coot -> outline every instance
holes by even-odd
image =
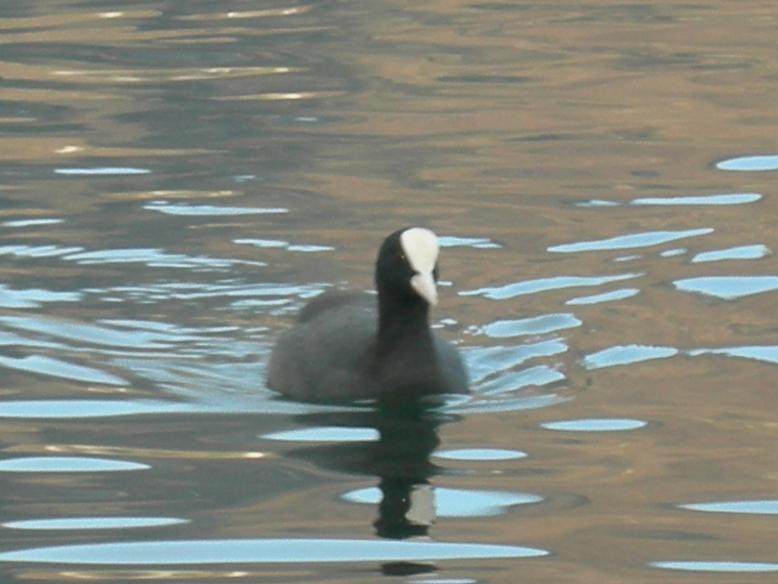
[[[352,291],[329,291],[315,298],[301,310],[295,325],[280,336],[272,352],[268,368],[268,387],[293,399],[322,402],[391,397],[409,397],[445,393],[466,393],[468,389],[467,373],[457,349],[430,330],[428,317],[430,306],[437,303],[437,262],[439,246],[435,234],[428,229],[413,227],[399,230],[388,236],[380,247],[375,266],[375,283],[377,295]]]

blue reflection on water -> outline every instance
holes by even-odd
[[[605,208],[612,207],[617,207],[621,205],[619,202],[600,199],[593,199],[588,201],[578,202],[574,206],[590,208],[605,207]]]
[[[544,395],[535,395],[514,397],[509,395],[505,396],[501,395],[494,399],[480,399],[472,401],[446,409],[445,411],[464,415],[471,414],[501,413],[534,409],[539,409],[548,407],[568,401],[568,399],[552,393]]]
[[[710,234],[714,231],[712,227],[677,231],[657,231],[623,235],[601,240],[588,241],[552,246],[548,248],[548,252],[565,253],[571,253],[589,251],[616,250],[652,246],[662,244],[680,239]]]
[[[12,418],[41,419],[106,417],[163,413],[180,413],[200,411],[202,408],[190,404],[149,400],[126,401],[122,400],[40,400],[18,401],[3,401],[0,410],[0,418]]]
[[[64,247],[52,244],[36,245],[17,244],[15,245],[8,245],[0,246],[0,255],[12,255],[16,257],[31,257],[35,258],[50,257],[55,257],[84,251],[84,247],[76,246]]]
[[[39,530],[86,530],[149,527],[157,527],[189,523],[187,519],[164,517],[82,517],[81,518],[47,519],[13,521],[2,523],[3,527],[14,529]]]
[[[528,456],[525,452],[515,450],[499,449],[477,448],[469,448],[465,449],[445,450],[434,452],[433,457],[449,460],[474,461],[489,461],[514,460],[524,458]]]
[[[732,300],[756,294],[772,291],[778,289],[778,276],[709,276],[676,280],[672,283],[679,291],[697,293],[726,300]]]
[[[243,264],[257,266],[266,266],[263,262],[244,260],[213,258],[205,256],[191,256],[183,254],[172,254],[156,248],[123,248],[89,251],[83,251],[62,256],[65,261],[74,261],[81,265],[100,264],[113,264],[142,263],[150,267],[177,268],[225,269],[237,264]]]
[[[142,348],[149,349],[170,349],[174,341],[193,341],[198,339],[193,335],[165,333],[161,331],[121,330],[97,325],[67,322],[31,317],[8,317],[0,317],[0,324],[17,329],[35,333],[43,333],[54,337],[112,347]]]
[[[41,218],[37,219],[15,220],[4,221],[1,225],[8,227],[22,227],[46,225],[63,223],[65,219],[53,218]]]
[[[702,572],[755,573],[778,572],[778,563],[754,562],[720,561],[656,561],[648,563],[653,567],[672,570]]]
[[[736,193],[734,194],[725,194],[694,196],[658,197],[649,197],[634,199],[630,204],[638,206],[666,206],[691,205],[695,206],[722,205],[735,205],[752,203],[761,199],[763,195],[755,193]]]
[[[679,505],[681,508],[698,511],[720,513],[753,514],[768,515],[778,515],[778,500],[754,500],[752,501],[730,501],[688,504]]]
[[[266,266],[263,262],[247,260],[215,258],[204,256],[192,256],[181,254],[169,253],[157,248],[123,248],[99,250],[86,250],[82,247],[64,247],[56,245],[27,245],[26,244],[0,246],[0,255],[12,255],[16,257],[61,257],[66,261],[73,261],[80,265],[141,263],[151,267],[173,268],[212,269],[224,270],[235,265]]]
[[[42,303],[53,302],[78,302],[81,298],[81,294],[74,292],[57,292],[41,289],[11,289],[0,283],[0,307],[5,308],[35,308],[40,307]]]
[[[107,297],[126,298],[139,303],[150,304],[171,300],[221,299],[228,300],[230,309],[251,309],[258,306],[265,307],[272,306],[283,307],[293,303],[293,299],[306,300],[319,294],[325,289],[325,285],[315,283],[300,285],[292,285],[275,283],[259,284],[248,284],[230,279],[206,284],[191,282],[162,282],[131,286],[120,286],[105,288],[85,288],[84,293],[94,294],[103,299]]]
[[[173,204],[162,201],[157,201],[144,205],[144,209],[160,212],[165,214],[183,216],[229,216],[244,215],[267,214],[282,214],[290,212],[287,208],[264,208],[242,207],[228,207],[209,205],[197,205],[181,203]]]
[[[464,354],[473,383],[477,383],[489,377],[517,366],[532,358],[550,356],[566,352],[568,348],[566,344],[559,340],[550,340],[532,344],[513,346],[479,347],[471,348]]]
[[[97,565],[183,565],[249,563],[325,563],[340,562],[454,560],[489,558],[528,558],[546,556],[550,552],[540,549],[521,546],[415,541],[330,539],[228,539],[224,540],[195,540],[112,543],[44,547],[0,553],[0,561]]]
[[[623,288],[600,294],[580,297],[568,300],[565,304],[572,305],[587,305],[620,300],[632,297],[640,293],[639,289],[633,288]]]
[[[439,236],[438,240],[440,247],[469,247],[479,249],[490,249],[501,248],[501,245],[488,238],[474,238],[451,236]]]
[[[643,273],[629,273],[609,276],[561,276],[531,280],[509,284],[498,287],[491,287],[459,292],[463,296],[481,296],[491,299],[499,300],[512,298],[518,296],[553,290],[578,287],[594,287],[613,282],[640,277]]]
[[[732,357],[746,358],[761,361],[768,363],[778,364],[778,345],[766,345],[764,346],[748,346],[736,347],[714,348],[709,349],[705,348],[689,350],[688,353],[691,356],[714,355],[724,355]]]
[[[151,468],[149,465],[133,462],[110,459],[86,457],[63,457],[28,457],[0,460],[0,472],[18,472],[29,473],[52,472],[56,473],[89,472],[109,472],[143,470]]]
[[[649,360],[671,357],[679,353],[678,349],[671,347],[636,345],[614,346],[592,354],[585,356],[583,360],[583,365],[588,369],[595,369],[628,364],[636,363]]]
[[[778,170],[778,155],[759,155],[755,156],[748,156],[729,159],[721,161],[716,164],[716,168],[723,170],[753,172]]]
[[[167,402],[155,400],[138,400],[128,401],[115,399],[111,400],[35,400],[1,401],[0,418],[47,419],[73,419],[154,414],[175,414],[179,413],[196,414],[231,414],[260,413],[292,415],[337,412],[359,412],[368,409],[361,406],[343,406],[312,404],[282,400],[270,400],[267,392],[255,391],[251,398],[241,398],[219,394],[208,396],[212,401],[194,402]]]
[[[261,435],[261,438],[272,440],[300,442],[371,442],[379,440],[379,432],[373,428],[335,427],[324,427],[310,428],[298,430],[282,431]]]
[[[542,386],[565,380],[565,374],[543,364],[518,371],[496,372],[486,377],[491,377],[488,381],[478,382],[477,389],[479,396],[491,396],[511,393],[528,386]]]
[[[482,517],[495,516],[505,513],[509,507],[520,505],[535,504],[543,501],[543,497],[534,494],[496,491],[454,489],[435,487],[434,492],[434,501],[435,515],[439,517]],[[381,490],[375,487],[356,490],[342,495],[343,499],[351,502],[367,504],[377,504],[381,502],[383,495]]]
[[[331,246],[308,244],[292,244],[288,242],[280,240],[256,239],[237,239],[232,242],[241,245],[251,245],[255,247],[266,249],[276,248],[296,252],[322,252],[335,250],[335,248]]]
[[[691,260],[692,263],[697,263],[728,260],[740,260],[759,259],[770,255],[771,251],[766,245],[759,244],[754,245],[738,246],[725,249],[698,253]]]
[[[646,426],[648,423],[642,420],[630,419],[608,418],[593,418],[589,419],[568,420],[544,423],[540,425],[547,429],[559,431],[582,432],[602,432],[625,431],[638,429]]]
[[[503,338],[530,335],[542,334],[551,332],[580,326],[583,323],[572,314],[568,313],[560,313],[515,320],[502,320],[491,323],[481,328],[481,332],[493,338]]]
[[[19,358],[0,356],[0,365],[16,370],[65,379],[118,386],[129,385],[126,380],[117,376],[93,368],[67,362],[54,358],[41,355],[32,355]]]
[[[733,193],[731,194],[722,194],[687,196],[643,197],[634,199],[627,204],[634,206],[714,206],[747,204],[758,201],[762,198],[762,194],[752,193]],[[620,202],[599,199],[595,199],[575,204],[580,207],[610,207],[621,206]]]
[[[68,349],[67,345],[56,342],[46,341],[36,338],[26,338],[11,332],[0,331],[0,346],[30,347],[60,350],[64,350]]]
[[[55,174],[69,176],[110,176],[139,175],[148,174],[151,172],[149,169],[128,167],[90,167],[88,168],[58,168],[54,170]]]

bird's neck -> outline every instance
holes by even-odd
[[[429,326],[429,305],[420,298],[400,302],[387,300],[385,296],[379,294],[378,349],[380,353],[391,353],[405,350],[426,352],[432,350],[432,336]]]
[[[441,393],[443,386],[433,335],[428,323],[429,305],[421,299],[388,304],[379,297],[379,326],[375,351],[376,372],[382,386],[382,399],[392,401],[398,398],[402,403],[430,393]]]

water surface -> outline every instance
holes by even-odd
[[[0,577],[3,582],[140,581],[429,582],[555,582],[773,582],[776,570],[775,462],[778,348],[774,318],[778,285],[776,94],[775,9],[762,2],[655,3],[433,2],[243,2],[27,0],[0,5]],[[347,407],[291,403],[271,394],[262,381],[272,341],[306,301],[332,286],[371,287],[375,250],[385,234],[412,223],[430,226],[441,236],[441,301],[432,318],[439,333],[461,346],[473,383],[473,395],[447,398],[422,416],[380,416],[366,403]]]

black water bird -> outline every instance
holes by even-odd
[[[436,235],[428,229],[413,227],[399,230],[388,236],[380,247],[375,266],[375,283],[377,295],[352,291],[331,291],[318,296],[302,309],[294,326],[280,336],[272,352],[268,368],[268,387],[288,397],[299,400],[325,402],[364,399],[390,399],[449,393],[466,393],[468,389],[467,373],[457,349],[429,328],[429,310],[437,301],[437,263],[439,247]]]

